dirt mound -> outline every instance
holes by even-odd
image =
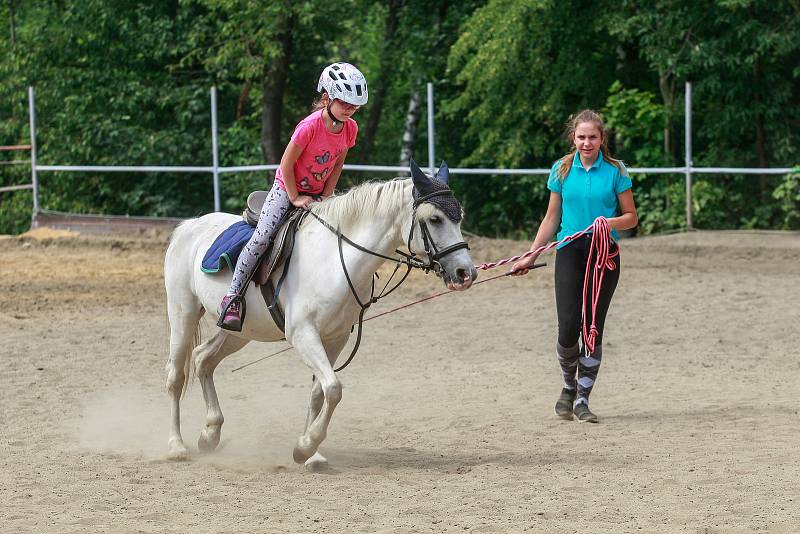
[[[44,227],[40,227],[38,228],[32,229],[20,235],[21,238],[27,238],[39,240],[65,238],[73,238],[77,237],[81,234],[75,231],[55,229]]]

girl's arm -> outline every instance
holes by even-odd
[[[337,158],[331,173],[325,184],[322,194],[322,196],[326,198],[330,196],[334,193],[335,187],[339,179],[343,166],[348,151],[346,148],[343,153]]]
[[[546,245],[557,231],[560,225],[562,213],[561,210],[562,198],[560,194],[551,191],[547,211],[539,227],[535,238],[530,247],[531,251]],[[534,254],[515,263],[512,267],[511,272],[515,275],[524,275],[534,263],[539,254]]]
[[[625,230],[636,227],[638,223],[638,217],[631,188],[617,195],[619,203],[620,212],[619,216],[607,219],[612,229],[621,230]]]
[[[304,208],[313,200],[310,196],[298,193],[295,179],[294,164],[303,152],[302,148],[290,141],[287,146],[281,159],[280,166],[284,184],[288,196],[292,204],[296,207]]]

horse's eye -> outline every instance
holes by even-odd
[[[435,215],[430,218],[430,222],[433,224],[439,224],[443,221],[442,220],[439,216]]]

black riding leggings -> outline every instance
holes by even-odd
[[[583,303],[583,288],[587,261],[591,246],[591,235],[584,235],[567,245],[557,250],[555,270],[555,292],[558,322],[558,343],[563,347],[572,347],[577,343],[581,334],[582,320],[581,308]],[[603,278],[601,292],[597,306],[597,315],[595,323],[598,331],[597,344],[601,344],[604,324],[611,300],[620,277],[620,256],[618,255],[612,259],[616,266],[615,270],[605,270]],[[589,326],[592,320],[591,300],[587,299],[586,316]],[[587,295],[591,295],[592,287],[591,272]],[[617,251],[618,247],[614,242],[611,246],[611,252]]]
[[[583,288],[587,261],[591,252],[595,256],[591,248],[591,235],[585,235],[558,250],[556,254],[555,279],[555,292],[558,321],[558,334],[557,357],[562,371],[565,389],[577,389],[576,402],[588,403],[588,398],[597,376],[602,358],[602,340],[605,320],[620,274],[620,255],[615,256],[612,260],[616,266],[615,270],[605,270],[597,306],[595,325],[598,332],[595,342],[595,351],[591,354],[586,354],[586,348],[579,349],[578,343],[582,329]],[[588,329],[592,322],[591,296],[592,288],[591,270],[587,291],[586,316]],[[618,251],[618,246],[612,243],[611,252]]]

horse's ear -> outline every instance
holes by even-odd
[[[409,163],[410,165],[412,180],[416,189],[422,194],[426,194],[430,188],[430,179],[419,167],[413,159],[410,159]]]
[[[440,181],[448,185],[449,177],[449,168],[443,159],[438,170],[435,177]]]

